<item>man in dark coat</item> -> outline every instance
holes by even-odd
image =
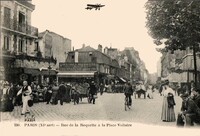
[[[52,88],[52,96],[50,102],[51,100],[51,104],[55,105],[58,104],[58,94],[59,88],[57,84],[58,83],[54,83],[54,84]]]
[[[98,94],[97,93],[97,89],[95,83],[94,85],[94,81],[92,81],[89,88],[89,92],[90,98],[89,102],[91,103],[93,100],[93,104],[95,104],[95,100],[94,95]]]
[[[47,103],[45,104],[49,104],[50,101],[52,96],[52,84],[50,84],[47,89],[47,91],[45,95],[45,98]]]
[[[193,126],[195,122],[196,123],[200,124],[200,111],[199,112],[196,110],[200,110],[200,98],[199,90],[193,89],[191,93],[192,97],[192,100],[189,101],[188,104],[187,110],[191,112],[188,112],[186,115],[186,125],[189,126]]]
[[[126,83],[124,89],[124,93],[126,98],[128,98],[129,102],[130,107],[132,104],[132,100],[131,95],[133,95],[133,91],[132,86],[130,83]]]
[[[69,103],[70,103],[71,99],[70,94],[71,96],[71,86],[68,82],[68,84],[66,84],[66,102]]]
[[[200,108],[200,89],[194,89],[192,92],[194,96],[194,100],[198,107]]]
[[[58,94],[58,98],[60,99],[60,103],[62,106],[65,98],[66,92],[66,87],[63,82],[62,82],[59,87]]]
[[[178,118],[182,116],[186,117],[185,118],[186,127],[187,126],[193,126],[194,124],[194,122],[199,124],[200,122],[200,116],[197,112],[197,110],[199,107],[198,108],[198,103],[200,103],[199,95],[196,90],[193,90],[192,92],[192,96],[190,96],[190,98],[188,93],[186,93],[181,96],[183,100],[181,110],[182,112],[178,114]]]

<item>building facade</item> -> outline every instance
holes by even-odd
[[[67,57],[68,52],[72,51],[71,50],[71,40],[60,35],[55,33],[48,30],[45,31],[40,33],[39,34],[38,43],[39,45],[39,49],[37,50],[40,50],[42,57],[46,58],[51,57],[52,57],[57,60],[56,64],[56,68],[58,71],[59,67],[59,62],[65,62]]]
[[[38,37],[38,28],[31,26],[31,15],[35,8],[35,4],[34,6],[31,1],[12,0],[9,1],[0,1],[1,3],[1,49],[0,47],[1,53],[1,57],[0,61],[1,71],[2,74],[0,75],[2,80],[6,80],[10,82],[16,83],[20,83],[24,80],[28,80],[30,84],[30,82],[34,81],[38,83],[43,82],[43,77],[51,74],[55,74],[55,72],[48,70],[42,70],[41,67],[47,67],[51,64],[53,69],[55,65],[55,61],[53,58],[49,59],[42,57],[39,52],[38,47],[39,46],[37,41]]]
[[[89,80],[95,80],[95,82],[99,84],[100,83],[108,84],[110,82],[110,78],[114,78],[114,76],[118,74],[118,70],[119,66],[118,62],[115,60],[113,60],[107,55],[98,50],[95,49],[89,46],[87,46],[82,48],[74,51],[69,52],[68,55],[66,62],[62,63],[60,63],[59,67],[58,80],[61,81],[75,81],[80,80],[78,81]]]
[[[194,66],[193,51],[189,48],[185,49],[187,50],[177,50],[172,54],[168,52],[164,52],[161,60],[161,75],[162,79],[169,79],[170,82],[177,84],[181,84],[182,86],[185,84],[190,84],[190,82],[195,80],[194,71]],[[197,61],[196,64],[197,62],[198,83],[200,80],[200,60],[199,53],[196,54]]]

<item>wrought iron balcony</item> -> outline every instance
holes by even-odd
[[[56,58],[51,57],[49,58],[45,58],[37,56],[30,56],[25,53],[22,52],[20,53],[14,56],[16,56],[16,59],[25,60],[32,60],[40,62],[42,61],[43,62],[50,62],[56,64],[57,62]]]
[[[17,22],[18,21],[10,18],[5,18],[3,15],[2,17],[2,26],[6,28],[14,31],[23,33],[27,35],[34,36],[38,37],[38,28],[32,26],[25,23],[21,23]]]

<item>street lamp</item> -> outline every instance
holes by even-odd
[[[49,63],[48,69],[49,73],[49,77],[48,75],[49,79],[49,80],[48,84],[50,85],[50,71],[52,68],[50,64],[51,60],[51,58],[52,46],[51,46],[50,50]]]
[[[48,84],[50,84],[50,71],[52,68],[50,64],[50,57],[49,59],[49,64],[48,68],[49,74],[48,76],[49,80]]]

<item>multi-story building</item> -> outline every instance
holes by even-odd
[[[42,57],[46,58],[51,57],[55,58],[57,62],[56,63],[56,69],[59,69],[59,62],[65,62],[67,57],[68,52],[71,51],[71,40],[60,35],[55,33],[48,30],[45,31],[40,33],[39,34],[38,42],[39,44],[39,49],[41,52]]]
[[[144,62],[142,62],[139,56],[138,50],[137,52],[133,47],[126,47],[123,52],[123,53],[126,57],[124,58],[129,61],[128,62],[131,64],[130,71],[130,80],[133,82],[141,80],[146,81],[147,81],[148,77],[148,74],[146,68],[144,64]]]
[[[183,85],[186,84],[190,85],[190,82],[195,80],[194,73],[194,62],[192,50],[189,48],[185,49],[187,50],[178,50],[173,53],[175,54],[172,54],[168,52],[163,53],[161,64],[162,68],[161,69],[161,75],[163,79],[167,78],[171,82]],[[198,53],[197,54],[197,65],[198,79],[198,83],[200,80],[200,59]]]
[[[63,81],[63,80],[67,81],[82,80],[94,80],[98,83],[106,83],[110,82],[109,77],[112,75],[116,75],[118,71],[119,65],[117,61],[116,60],[112,60],[109,56],[101,52],[99,49],[97,50],[89,46],[87,46],[80,49],[78,49],[74,51],[69,52],[68,55],[66,62],[60,63],[59,68],[60,72],[58,73],[58,77],[59,81]]]
[[[57,74],[51,70],[42,70],[41,67],[47,67],[51,64],[52,68],[54,68],[55,64],[54,58],[46,58],[42,57],[38,49],[39,45],[36,41],[38,38],[38,29],[32,26],[31,25],[31,13],[35,10],[35,5],[32,4],[31,0],[27,1],[15,0],[8,1],[1,1],[0,11],[1,9],[1,49],[0,47],[1,53],[1,70],[4,70],[4,76],[1,75],[1,79],[7,80],[11,82],[15,82],[17,83],[23,80],[28,80],[29,82],[34,81],[38,82],[38,83],[43,81],[43,76],[53,74]]]

